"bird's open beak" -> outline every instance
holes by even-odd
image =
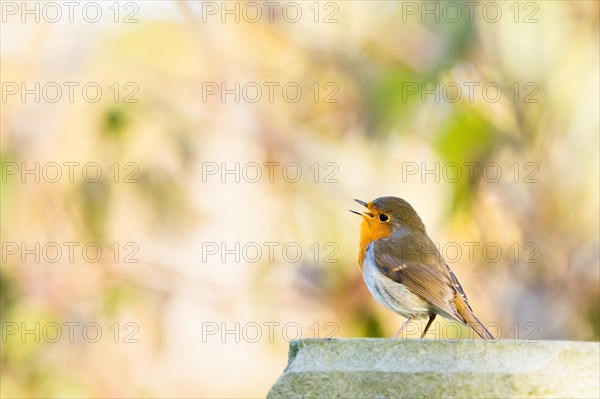
[[[365,212],[361,213],[353,210],[348,210],[351,212],[364,217],[369,217],[371,218],[375,216],[373,214],[369,212]],[[368,204],[364,201],[357,199],[355,199],[353,200],[365,207],[368,208]]]

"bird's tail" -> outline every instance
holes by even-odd
[[[483,324],[479,321],[466,301],[462,296],[463,295],[457,294],[454,303],[458,312],[463,318],[468,325],[479,335],[482,339],[491,340],[495,339],[493,335],[485,328]]]

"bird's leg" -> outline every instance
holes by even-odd
[[[416,317],[416,315],[413,315],[404,322],[400,329],[394,334],[392,338],[397,338],[407,324],[413,321]]]
[[[429,315],[429,319],[421,336],[421,340],[425,336],[430,326],[436,317],[436,315],[437,314],[433,313]]]

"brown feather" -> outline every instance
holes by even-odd
[[[394,281],[402,284],[414,294],[431,304],[434,311],[447,317],[464,323],[465,321],[455,308],[454,301],[457,293],[453,286],[451,279],[439,269],[419,262],[403,262],[397,257],[386,254],[380,250],[378,252],[376,244],[375,251],[375,262],[380,272]]]
[[[457,295],[454,302],[457,310],[461,315],[469,326],[483,339],[493,340],[494,337],[477,318],[463,296],[461,295]]]

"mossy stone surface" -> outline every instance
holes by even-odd
[[[600,343],[592,342],[550,341],[528,342],[468,340],[453,342],[439,342],[428,340],[358,339],[333,339],[323,340],[306,339],[291,342],[287,367],[268,393],[268,398],[428,398],[436,397],[455,398],[513,398],[541,397],[600,398]]]

